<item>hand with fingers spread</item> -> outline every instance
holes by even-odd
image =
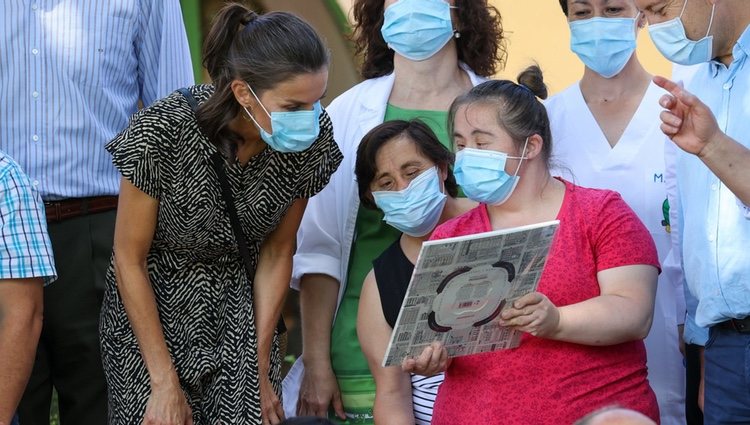
[[[260,378],[260,395],[262,423],[264,425],[274,425],[279,423],[285,419],[282,404],[271,383],[267,375]]]
[[[297,414],[301,416],[310,416],[327,417],[329,406],[332,406],[337,416],[343,420],[347,419],[346,418],[343,407],[341,396],[335,375],[329,363],[325,366],[308,365],[306,362],[306,365],[300,388],[299,397],[297,407]]]
[[[503,310],[501,314],[502,324],[533,335],[539,337],[549,338],[557,333],[560,321],[560,314],[557,308],[545,295],[538,292],[534,292],[526,295],[515,301],[511,307]]]
[[[717,141],[722,133],[711,110],[693,94],[685,90],[682,85],[660,76],[656,76],[653,80],[656,85],[665,89],[670,93],[661,97],[660,104],[665,109],[660,116],[662,122],[661,129],[673,142],[686,152],[699,156],[703,156],[711,142]]]
[[[175,376],[173,381],[164,385],[152,385],[152,389],[147,404],[142,425],[193,425],[192,411],[188,404],[185,396]]]
[[[425,376],[432,376],[445,371],[448,367],[450,363],[450,359],[444,346],[438,341],[434,341],[424,349],[422,353],[416,358],[406,358],[402,363],[402,371]]]

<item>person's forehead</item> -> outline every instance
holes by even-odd
[[[570,5],[583,5],[602,4],[606,6],[617,3],[628,3],[633,4],[633,0],[568,0]]]
[[[380,148],[376,154],[376,162],[380,164],[383,163],[388,162],[401,165],[402,163],[413,161],[422,157],[423,156],[417,147],[415,142],[410,138],[405,135],[400,135],[384,143]]]
[[[467,105],[461,106],[456,113],[456,118],[461,118],[459,121],[471,128],[486,127],[496,125],[496,113],[495,109],[492,105],[481,103],[473,103]]]
[[[639,9],[646,11],[652,11],[665,4],[668,3],[674,2],[674,0],[635,0],[635,4],[637,5]]]

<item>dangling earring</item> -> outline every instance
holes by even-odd
[[[459,39],[461,36],[460,32],[458,30],[454,30],[453,35],[453,36],[455,39]]]

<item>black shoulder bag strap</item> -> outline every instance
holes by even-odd
[[[221,186],[223,199],[224,199],[232,228],[238,247],[239,253],[243,262],[247,277],[250,281],[254,281],[254,272],[251,267],[251,258],[249,249],[247,243],[237,212],[233,198],[230,185],[226,173],[224,165],[225,160],[223,156],[220,152],[216,152],[211,157],[211,162],[219,180]],[[194,112],[197,108],[197,103],[195,99],[187,88],[182,88],[178,90],[186,99]],[[286,327],[282,317],[280,317],[277,328],[279,334],[286,332]]]

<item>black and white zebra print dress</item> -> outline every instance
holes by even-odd
[[[126,179],[160,203],[153,242],[147,258],[148,270],[167,344],[196,424],[261,424],[256,330],[254,319],[252,282],[247,278],[225,208],[217,175],[209,162],[216,149],[201,133],[192,110],[182,95],[174,93],[135,115],[129,127],[107,145],[115,165]],[[310,148],[300,153],[279,153],[267,147],[245,165],[228,163],[226,169],[239,217],[245,232],[255,270],[261,243],[277,225],[295,199],[311,197],[323,188],[343,158],[333,139],[331,122],[325,111],[320,117],[320,135]],[[113,268],[110,264],[100,323],[101,348],[109,392],[110,424],[141,424],[150,392],[149,377],[119,294]],[[271,382],[280,395],[280,357],[278,342],[275,337],[271,358]],[[198,103],[208,98],[214,89],[205,85],[190,88]]]

